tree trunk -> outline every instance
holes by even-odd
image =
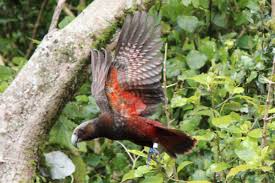
[[[132,5],[132,1],[126,0],[95,0],[92,4],[87,7],[79,16],[63,29],[54,31],[46,35],[27,63],[22,69],[15,79],[2,95],[0,95],[0,183],[26,182],[30,183],[35,171],[35,163],[37,159],[37,149],[42,139],[52,125],[53,120],[65,99],[70,96],[77,83],[77,75],[80,73],[88,58],[90,49],[94,37],[99,35],[110,26],[110,22],[114,22],[116,17],[122,16],[124,10]]]

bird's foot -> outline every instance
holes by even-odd
[[[149,151],[147,161],[147,165],[148,167],[151,161],[151,159],[156,160],[154,161],[158,162],[156,158],[160,153],[159,152],[157,149],[158,147],[158,143],[154,143],[153,145],[154,146],[150,148]]]

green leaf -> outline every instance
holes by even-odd
[[[174,23],[176,23],[177,19],[178,16],[184,12],[185,8],[184,10],[185,6],[180,2],[182,1],[177,0],[173,0],[168,3],[164,3],[162,7],[161,6],[160,14],[164,17],[165,17],[169,19]]]
[[[275,113],[275,108],[271,108],[273,109],[269,109],[268,112],[268,113],[272,114],[270,113]]]
[[[86,165],[82,158],[80,157],[82,156],[72,156],[72,160],[76,168],[75,172],[73,174],[74,178],[74,182],[79,183],[85,183],[85,178],[87,175]]]
[[[203,130],[203,133],[205,134],[194,136],[195,140],[196,139],[199,141],[210,141],[215,137],[215,133],[209,130]]]
[[[267,146],[261,149],[261,159],[263,160],[267,157],[268,153],[269,146]]]
[[[258,73],[256,71],[252,71],[249,76],[246,80],[246,83],[249,83],[253,80],[258,76]]]
[[[240,87],[235,87],[233,90],[233,94],[239,94],[244,92],[244,88]]]
[[[200,40],[199,47],[199,51],[207,56],[209,60],[213,59],[215,56],[217,50],[216,49],[216,43],[213,41],[209,40],[209,38],[204,39]]]
[[[88,103],[89,101],[89,97],[86,95],[79,95],[75,97],[77,102],[84,103]]]
[[[58,25],[59,28],[61,29],[65,27],[67,25],[76,18],[73,16],[68,16],[64,17],[64,18]]]
[[[182,162],[181,162],[177,168],[177,172],[179,173],[182,169],[183,171],[183,168],[190,164],[194,163],[190,161],[184,161]]]
[[[257,128],[259,129],[254,129],[248,133],[248,136],[254,138],[258,138],[262,137],[262,129]]]
[[[234,16],[234,20],[235,20],[237,26],[248,24],[250,21],[250,23],[254,23],[254,21],[252,17],[252,13],[246,10],[245,10],[241,12],[236,14],[236,16]]]
[[[249,70],[253,69],[255,66],[255,64],[252,58],[248,56],[244,55],[243,54],[240,58],[240,62],[238,63],[240,63],[243,68],[244,66],[244,69]]]
[[[258,163],[260,160],[260,148],[258,147],[257,140],[249,138],[247,138],[241,142],[239,146],[236,147],[234,151],[240,159],[250,163]]]
[[[151,172],[152,169],[149,165],[149,167],[146,165],[142,165],[144,166],[139,166],[135,171],[134,173],[135,177],[142,177],[143,175],[148,173]]]
[[[208,85],[213,81],[213,77],[209,76],[209,74],[204,74],[204,73],[190,78],[187,78],[193,80],[203,85]]]
[[[211,172],[219,172],[224,170],[230,167],[229,164],[228,164],[224,162],[219,162],[221,163],[216,163],[212,164],[209,168]]]
[[[244,132],[239,128],[241,127],[231,126],[230,126],[228,130],[230,133],[241,134]]]
[[[96,167],[101,161],[101,156],[100,156],[97,154],[89,154],[85,160],[86,164],[90,165],[88,166]]]
[[[271,130],[275,130],[275,122],[274,121],[269,123],[268,124],[268,128]]]
[[[213,19],[212,22],[219,27],[224,28],[228,27],[227,26],[227,18],[225,14],[223,13],[221,14],[215,14]]]
[[[184,131],[189,132],[194,131],[199,124],[201,119],[203,118],[200,116],[193,116],[180,122],[180,129]]]
[[[192,175],[192,179],[197,181],[200,182],[203,180],[206,180],[207,178],[206,171],[200,169],[196,169],[194,173]]]
[[[50,132],[50,136],[49,141],[51,144],[58,144],[64,147],[71,149],[75,148],[74,147],[71,143],[71,137],[73,129],[76,127],[76,124],[75,124],[64,116],[62,115],[61,115],[53,127]]]
[[[28,38],[28,39],[32,41],[32,43],[37,44],[35,45],[39,45],[41,42],[41,41],[36,39]]]
[[[194,181],[186,181],[186,183],[212,183],[206,180],[196,180]]]
[[[11,79],[13,75],[13,72],[11,68],[4,66],[0,65],[0,81],[7,80]]]
[[[254,166],[246,164],[242,164],[244,165],[239,165],[230,169],[229,173],[227,174],[226,179],[228,179],[228,178],[236,175],[237,174],[241,172],[246,171],[250,169],[254,169]]]
[[[193,4],[194,8],[198,8],[200,4],[200,1],[198,0],[192,0],[192,6]]]
[[[122,179],[122,183],[123,182],[127,180],[130,180],[135,178],[135,171],[133,170],[131,170],[125,174],[124,175]]]
[[[181,107],[187,104],[187,99],[185,98],[180,97],[182,96],[176,96],[172,98],[171,102],[171,106],[172,108]]]
[[[112,161],[113,161],[112,164],[116,166],[113,166],[113,170],[120,170],[127,166],[128,164],[127,157],[122,153],[116,153],[116,155]]]
[[[252,37],[248,35],[243,35],[245,36],[240,37],[237,42],[237,46],[244,49],[251,49],[253,46],[253,41],[252,43],[253,38]]]
[[[226,128],[231,124],[235,122],[236,122],[238,117],[236,119],[235,115],[239,115],[236,113],[232,113],[228,115],[215,118],[212,119],[212,124],[217,127],[222,128]]]
[[[270,166],[261,166],[257,169],[260,169],[265,172],[272,171],[274,169]]]
[[[191,4],[191,0],[182,0],[183,5],[187,6]]]
[[[181,28],[187,32],[189,33],[193,33],[198,26],[199,26],[199,21],[197,17],[193,16],[180,16],[177,18],[177,22],[180,28]]]
[[[122,181],[123,183],[123,181],[132,179],[144,176],[146,174],[152,171],[152,169],[149,165],[149,167],[146,165],[142,166],[140,166],[135,170],[131,170],[123,176]]]
[[[12,62],[14,65],[19,66],[20,66],[20,67],[24,65],[27,60],[25,57],[13,57]]]
[[[160,174],[158,174],[151,176],[146,176],[144,180],[140,182],[143,183],[163,183],[164,182],[163,177],[163,175],[159,173]]]
[[[144,157],[147,158],[147,155],[143,152],[138,150],[132,149],[133,150],[128,150],[129,152],[138,156]]]
[[[172,158],[166,154],[163,156],[163,162],[165,170],[167,177],[171,177],[173,174],[175,166],[175,159]]]
[[[9,85],[9,83],[5,81],[1,82],[0,83],[0,93],[2,93]]]
[[[167,78],[174,78],[174,77],[179,75],[181,73],[181,69],[184,68],[184,63],[178,58],[175,58],[167,60],[167,73],[166,71]]]
[[[186,58],[188,66],[192,69],[199,69],[204,66],[207,60],[207,56],[203,54],[198,51],[194,50],[193,50],[189,52]]]

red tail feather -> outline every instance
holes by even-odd
[[[193,148],[196,143],[196,139],[194,139],[186,134],[180,131],[174,129],[170,129],[162,127],[156,127],[157,129],[157,131],[159,142],[164,148],[168,154],[174,157],[176,157],[176,154],[181,154],[185,153],[189,151]]]

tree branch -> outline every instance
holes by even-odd
[[[167,55],[168,45],[169,44],[165,43],[165,49],[163,65],[163,84],[165,100],[164,107],[166,117],[167,121],[167,125],[168,129],[171,125],[171,123],[175,120],[171,120],[171,115],[169,111],[168,101],[167,90],[168,86],[167,88],[166,70],[167,72],[166,67]],[[176,165],[174,165],[173,170],[174,177],[177,181],[178,179],[178,175],[176,169]]]
[[[261,146],[264,147],[267,145],[267,125],[271,118],[269,118],[268,113],[269,115],[269,110],[271,103],[272,98],[273,86],[272,82],[269,82],[268,85],[268,92],[266,100],[265,109],[265,113],[263,119],[263,129],[262,142]],[[273,62],[272,71],[271,76],[272,78],[275,74],[275,57],[274,55]]]
[[[32,34],[31,40],[28,47],[26,54],[26,58],[30,58],[29,57],[33,48],[33,40],[34,40],[36,36],[37,30],[39,26],[43,11],[44,11],[46,4],[47,6],[48,0],[44,0],[41,5],[36,21],[33,29]]]
[[[164,55],[163,68],[163,85],[165,100],[164,107],[167,123],[168,128],[170,125],[170,115],[168,105],[167,87],[166,71],[166,68],[167,54],[168,45],[169,44],[165,43],[165,51]]]
[[[273,89],[273,81],[268,83],[268,92],[266,100],[265,109],[265,113],[263,119],[263,130],[261,146],[264,147],[267,145],[267,125],[270,120],[268,114],[269,109],[271,104],[272,93]],[[271,11],[272,18],[274,18],[275,16],[275,0],[272,0],[272,4]],[[275,55],[273,57],[273,62],[271,76],[272,79],[275,74]],[[273,47],[273,54],[275,54],[275,49]]]
[[[30,183],[35,171],[35,163],[37,159],[37,151],[49,128],[53,125],[53,120],[64,103],[64,101],[72,95],[79,81],[79,75],[83,74],[83,69],[87,62],[92,44],[95,38],[111,26],[110,22],[113,22],[123,14],[124,10],[130,8],[133,4],[129,4],[129,0],[95,0],[77,17],[63,29],[48,33],[43,39],[27,63],[17,75],[15,79],[0,97],[0,182],[7,183]]]
[[[128,150],[125,146],[124,144],[119,141],[114,141],[121,145],[129,157],[132,162],[132,166],[133,165],[135,164],[135,160],[134,159]]]
[[[56,29],[60,15],[64,5],[66,1],[67,0],[58,0],[58,2],[56,8],[55,8],[53,16],[51,22],[49,29],[48,33],[49,32],[50,32],[54,30],[55,29]]]
[[[69,16],[75,17],[74,13],[72,12],[66,3],[64,3],[64,8],[63,6],[64,13],[68,15]]]

